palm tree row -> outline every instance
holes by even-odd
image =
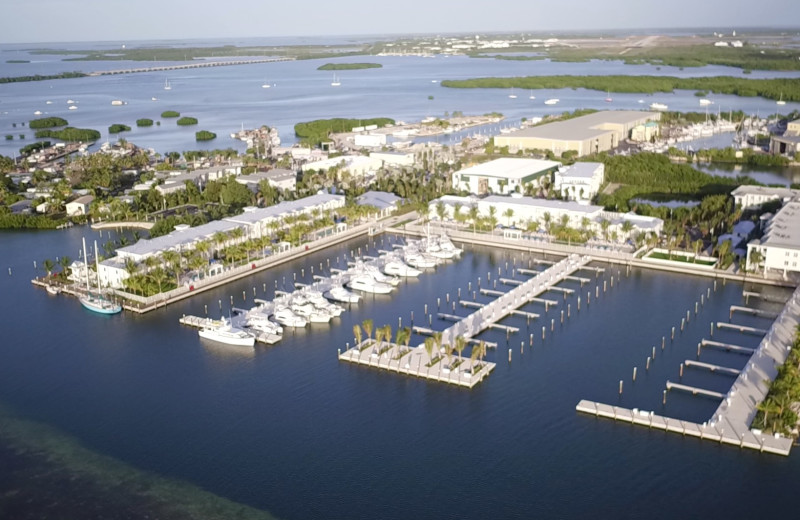
[[[778,370],[778,375],[772,383],[764,401],[758,405],[758,411],[751,427],[764,430],[769,433],[780,433],[788,436],[797,427],[798,417],[795,406],[800,400],[800,326],[796,330],[794,342],[786,361]]]

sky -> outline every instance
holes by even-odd
[[[512,31],[546,32],[550,31],[631,29],[709,27],[726,33],[738,27],[800,27],[800,0],[495,0],[287,0],[12,0],[3,0],[0,12],[0,43],[151,40],[156,39],[202,39],[248,37],[351,35]]]

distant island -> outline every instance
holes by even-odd
[[[300,138],[306,143],[315,146],[328,139],[330,133],[350,132],[353,128],[374,125],[378,127],[383,127],[389,125],[393,125],[395,120],[388,118],[355,119],[335,118],[333,119],[322,119],[306,122],[297,123],[294,127],[295,135]]]
[[[443,80],[440,86],[454,88],[496,88],[545,89],[576,88],[623,93],[643,93],[672,92],[676,90],[701,90],[718,94],[729,94],[746,97],[760,96],[766,99],[792,101],[800,101],[800,82],[793,78],[779,79],[749,79],[726,76],[681,78],[666,76],[628,76],[620,75],[598,76],[536,76],[505,78],[493,77],[458,80]]]
[[[327,63],[317,68],[317,70],[329,71],[334,70],[358,70],[363,69],[382,68],[382,64],[372,63]]]

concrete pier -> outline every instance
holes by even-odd
[[[702,347],[710,347],[727,350],[728,351],[748,355],[752,355],[755,351],[755,349],[744,347],[739,346],[727,343],[720,342],[711,340],[704,339],[700,342]]]
[[[778,317],[778,313],[747,307],[734,305],[730,307],[730,312],[731,316],[734,312],[739,312],[749,314],[760,317],[774,319]]]
[[[724,329],[735,330],[739,332],[751,334],[756,335],[765,335],[768,331],[764,329],[746,326],[723,322],[717,322],[716,324],[717,328]]]
[[[725,395],[719,392],[709,390],[682,384],[667,381],[666,386],[667,390],[678,390],[690,393],[693,395],[700,395],[713,398],[719,399],[723,399]]]
[[[686,360],[683,364],[687,367],[702,368],[710,371],[716,373],[738,376],[741,372],[741,370],[736,369],[713,364],[707,363],[691,360]]]

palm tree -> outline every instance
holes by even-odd
[[[512,208],[508,208],[503,214],[503,215],[507,220],[507,226],[510,227],[511,225],[511,219],[514,215],[514,211]]]
[[[169,265],[173,272],[176,278],[176,286],[180,286],[181,262],[182,259],[180,254],[173,250],[167,250],[162,253],[162,257],[165,262]]]
[[[600,221],[600,225],[603,233],[603,237],[605,241],[608,241],[608,229],[610,225],[610,221],[605,218],[601,218]]]
[[[478,205],[474,204],[470,206],[469,213],[469,217],[473,225],[473,229],[474,235],[476,232],[476,228],[479,216],[479,211],[477,206]]]
[[[752,249],[749,258],[749,263],[754,271],[754,272],[758,272],[760,266],[763,261],[763,255],[760,251],[756,249]]]
[[[424,346],[425,350],[429,357],[428,367],[430,368],[430,365],[432,365],[433,359],[433,353],[435,341],[432,337],[426,337],[424,341]]]
[[[630,239],[630,233],[633,229],[634,227],[633,225],[630,221],[626,220],[622,223],[621,227],[621,231],[625,234],[626,239]]]
[[[588,229],[591,223],[591,219],[585,216],[581,218],[581,227],[583,231],[589,230]]]
[[[443,222],[447,213],[447,210],[445,205],[442,201],[438,201],[435,206],[435,210],[440,222]]]
[[[47,277],[50,277],[55,266],[55,262],[52,261],[54,260],[49,259],[45,259],[42,264],[43,269],[46,271]]]
[[[497,211],[496,207],[492,205],[492,206],[489,207],[489,219],[492,235],[494,232],[494,230],[497,225],[497,221],[498,222],[496,217]]]
[[[457,202],[453,204],[453,216],[454,220],[458,223],[461,223],[463,220],[463,215],[461,214],[462,204],[463,203]]]
[[[149,276],[153,282],[157,284],[159,289],[158,292],[161,293],[163,284],[169,277],[168,273],[166,271],[163,267],[159,266],[149,272]]]
[[[542,217],[543,223],[544,221],[545,230],[549,235],[550,233],[551,229],[551,223],[552,217],[550,213],[549,212],[545,212]]]
[[[362,322],[362,326],[368,340],[372,340],[373,324],[373,320],[371,319],[366,319]]]
[[[59,259],[59,264],[61,267],[62,276],[68,276],[69,272],[69,267],[72,263],[72,259],[68,256],[61,256]]]
[[[353,332],[356,343],[356,346],[360,346],[362,342],[362,330],[359,324],[354,324],[353,327]]]
[[[385,331],[383,327],[377,327],[375,330],[375,340],[377,345],[377,349],[379,353],[380,352],[382,343],[385,336]]]
[[[466,347],[467,343],[466,339],[462,336],[457,336],[455,339],[454,349],[458,354],[459,358],[461,358],[461,354],[465,347]]]

